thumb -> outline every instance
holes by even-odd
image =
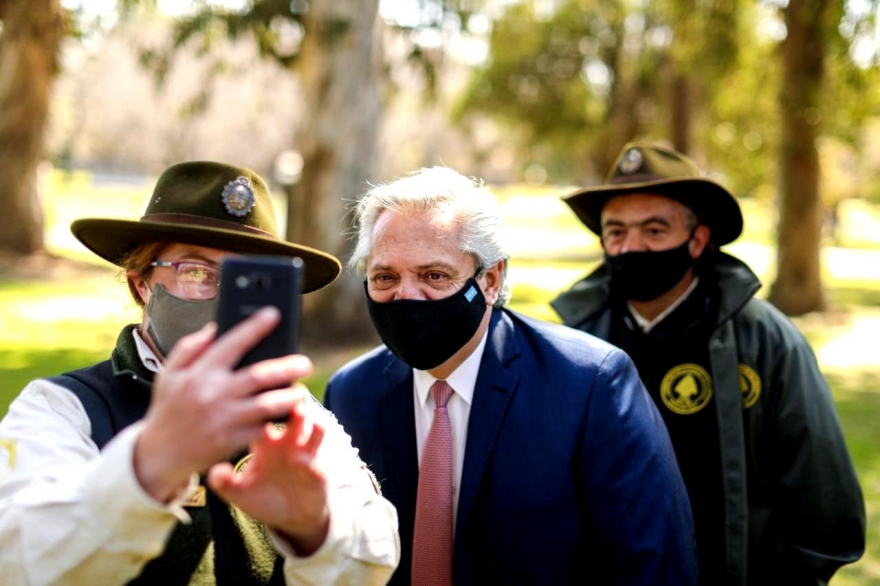
[[[232,464],[228,462],[222,462],[212,466],[208,471],[207,480],[208,486],[219,496],[225,501],[230,502],[241,492],[240,481],[236,476]]]

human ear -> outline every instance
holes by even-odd
[[[695,228],[692,238],[689,243],[690,256],[695,259],[700,257],[703,253],[711,238],[711,232],[708,226],[701,224]]]
[[[148,303],[150,294],[150,290],[148,285],[139,272],[131,270],[126,273],[127,278],[133,286],[144,304]]]
[[[484,284],[480,284],[487,305],[492,306],[496,303],[500,294],[502,279],[504,268],[504,262],[503,260],[486,269],[482,273]]]

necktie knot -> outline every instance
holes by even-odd
[[[454,390],[444,381],[438,380],[430,387],[430,392],[434,400],[435,408],[445,408]]]

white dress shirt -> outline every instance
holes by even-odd
[[[451,425],[453,449],[452,460],[453,484],[453,511],[457,511],[470,411],[477,377],[488,334],[488,328],[478,346],[464,362],[445,380],[454,391],[446,405]],[[425,442],[434,418],[434,401],[429,389],[437,379],[424,371],[414,369],[414,389],[415,423],[418,458],[420,463]],[[453,515],[453,528],[455,528],[455,519],[457,515]]]
[[[190,520],[182,504],[191,494],[183,494],[168,506],[155,501],[140,486],[133,471],[133,450],[143,425],[139,422],[125,429],[99,452],[91,437],[90,421],[79,399],[66,389],[43,379],[31,382],[11,404],[7,415],[0,423],[0,581],[4,586],[47,585],[121,585],[139,574],[144,564],[161,553],[176,522]],[[317,459],[327,477],[331,518],[329,533],[323,545],[311,557],[297,557],[284,541],[272,539],[285,558],[284,571],[287,584],[385,584],[399,560],[396,509],[378,494],[349,437],[330,413],[311,400],[306,407],[307,418],[321,423],[327,429]],[[136,335],[142,362],[153,370],[161,370],[161,364]]]

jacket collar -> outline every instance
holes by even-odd
[[[709,261],[710,267],[706,272],[710,278],[713,269],[720,291],[720,303],[716,326],[723,323],[738,311],[761,288],[761,282],[751,269],[742,261],[718,250]],[[606,264],[602,263],[598,268],[552,301],[551,305],[566,325],[577,327],[591,318],[605,308],[609,302],[609,287],[610,277]]]
[[[483,376],[483,368],[487,358],[492,358],[495,362],[504,365],[520,354],[520,348],[515,335],[513,323],[506,309],[493,309],[487,336],[487,342],[480,368],[480,373],[478,377],[478,385]],[[401,385],[405,383],[412,384],[412,368],[389,352],[389,360],[383,370],[388,386],[385,394],[393,392]]]
[[[497,442],[505,416],[518,387],[519,377],[508,368],[521,352],[511,316],[504,310],[494,309],[490,323],[487,345],[485,349],[476,383],[475,392],[469,421],[457,514],[456,535],[462,535]]]
[[[135,380],[148,388],[151,386],[155,374],[145,367],[139,355],[134,337],[134,330],[138,328],[138,324],[131,324],[124,327],[119,336],[115,347],[111,355],[111,362],[115,376]]]

